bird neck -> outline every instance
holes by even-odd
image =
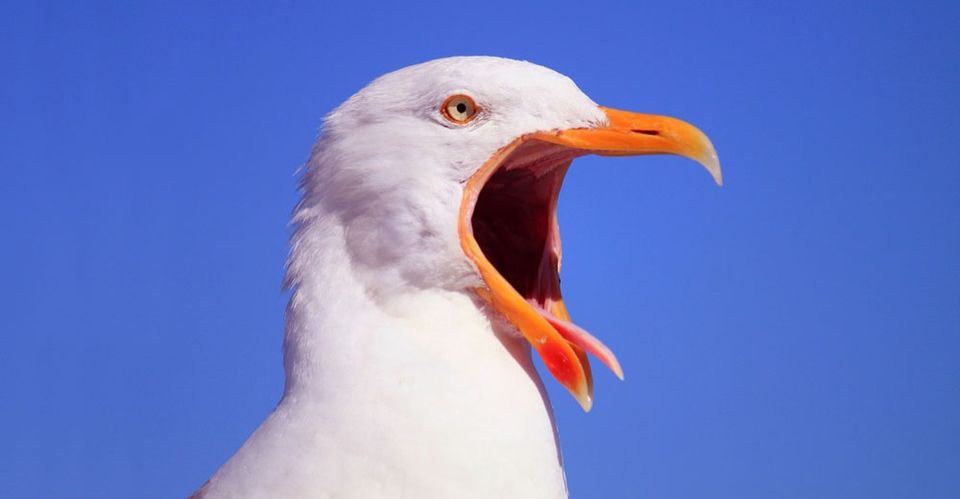
[[[391,293],[369,287],[365,270],[359,272],[345,239],[346,229],[337,217],[316,215],[301,218],[289,264],[289,283],[294,290],[288,308],[284,350],[287,381],[282,402],[258,433],[272,433],[307,446],[306,454],[319,466],[331,466],[343,474],[376,474],[408,483],[412,474],[430,471],[413,490],[429,490],[434,476],[445,476],[446,482],[481,487],[504,486],[506,490],[523,490],[522,483],[540,483],[532,491],[554,490],[561,496],[565,487],[552,412],[543,385],[532,364],[529,345],[506,325],[490,320],[483,305],[468,291],[392,287]],[[285,421],[283,430],[276,430],[277,420]]]
[[[506,324],[489,316],[487,307],[469,289],[424,288],[401,283],[386,269],[372,269],[357,262],[350,247],[346,226],[339,217],[313,213],[302,216],[293,241],[286,282],[293,290],[287,311],[284,345],[284,359],[287,382],[285,392],[304,391],[326,396],[325,390],[344,392],[329,382],[362,374],[394,380],[412,367],[427,370],[461,371],[474,365],[477,369],[494,370],[496,362],[509,363],[510,371],[522,373],[528,384],[541,385],[532,363],[529,345]]]
[[[377,374],[399,366],[395,363],[415,361],[418,356],[435,355],[433,364],[449,358],[456,363],[455,356],[471,346],[482,344],[498,345],[501,351],[507,351],[521,367],[531,367],[530,374],[535,381],[539,381],[530,361],[529,348],[515,335],[498,333],[486,315],[483,305],[468,290],[417,286],[398,274],[396,259],[386,256],[381,260],[368,258],[366,245],[358,251],[350,236],[353,221],[317,206],[306,208],[301,205],[295,218],[298,226],[293,239],[285,284],[293,290],[287,311],[284,345],[284,359],[287,382],[285,391],[306,390],[316,393],[331,388],[328,380],[358,373]]]

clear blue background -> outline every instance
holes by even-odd
[[[232,454],[278,400],[282,384],[280,345],[285,296],[279,291],[298,167],[306,157],[322,115],[377,75],[410,64],[450,54],[491,54],[531,60],[572,76],[595,101],[614,107],[674,115],[696,123],[711,136],[720,153],[728,185],[720,189],[692,162],[666,157],[577,160],[562,196],[561,213],[566,251],[564,289],[574,317],[613,347],[626,368],[625,383],[598,369],[596,408],[586,415],[554,381],[550,383],[573,497],[737,498],[960,498],[960,6],[959,2],[745,3],[628,2],[421,4],[355,2],[340,6],[309,2],[220,2],[2,2],[0,27],[0,497],[174,497],[187,495]]]

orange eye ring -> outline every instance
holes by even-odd
[[[458,125],[463,125],[469,122],[476,117],[480,109],[472,98],[463,94],[456,94],[447,98],[441,106],[440,110],[442,115],[449,121]]]

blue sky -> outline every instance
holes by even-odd
[[[0,227],[0,332],[0,495],[7,497],[176,497],[192,491],[232,453],[276,403],[282,387],[280,344],[285,296],[280,289],[297,168],[306,157],[322,116],[368,81],[391,69],[442,56],[480,53],[527,59],[568,74],[601,105],[683,117],[707,131],[719,151],[727,185],[717,189],[699,167],[678,157],[584,158],[574,163],[560,202],[565,251],[564,292],[574,318],[614,348],[625,368],[625,383],[598,369],[595,408],[585,415],[557,383],[550,382],[573,497],[738,498],[943,498],[960,496],[960,80],[960,4],[953,2],[778,3],[596,2],[532,6],[517,2],[406,4],[292,2],[208,4],[193,2],[37,2],[0,2]]]

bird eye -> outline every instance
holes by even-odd
[[[456,124],[465,124],[476,116],[478,109],[473,99],[465,95],[459,94],[451,96],[446,99],[441,107],[441,112],[446,119]]]

